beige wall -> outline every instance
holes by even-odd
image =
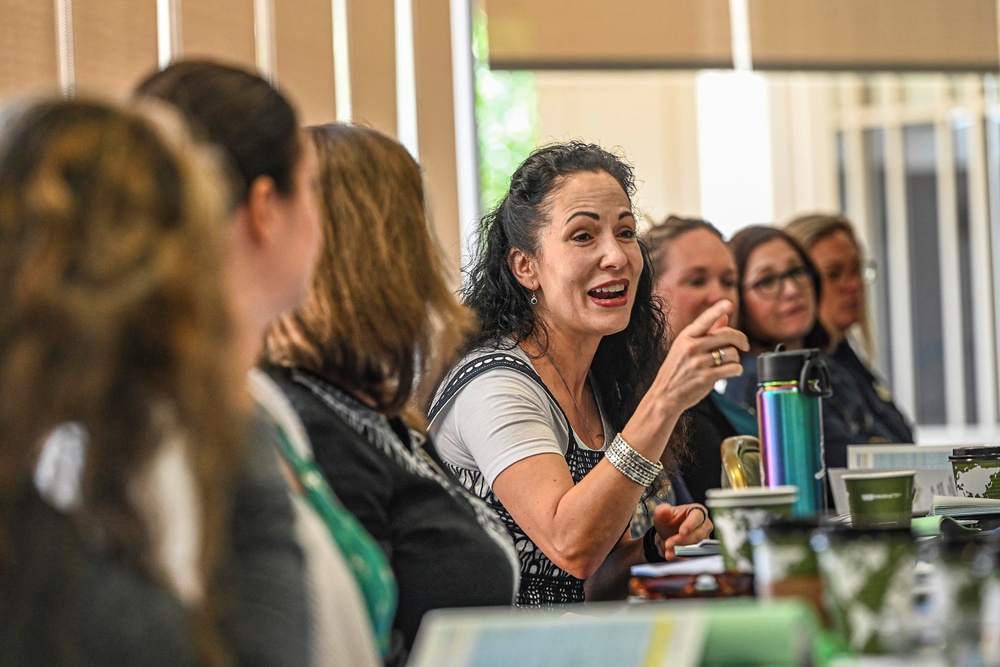
[[[602,72],[539,72],[536,76],[539,138],[542,143],[579,139],[596,143],[620,153],[634,166],[638,180],[637,208],[657,222],[669,213],[698,214],[700,210],[700,194],[697,135],[695,74],[690,72],[636,72],[624,73]]]
[[[578,139],[598,143],[625,156],[635,169],[638,188],[636,205],[649,221],[659,221],[670,213],[695,216],[709,215],[703,208],[703,188],[710,186],[701,172],[699,132],[697,73],[691,72],[540,72],[536,74],[539,138],[542,143]],[[835,76],[775,73],[766,76],[767,113],[757,131],[771,151],[759,168],[768,169],[771,209],[760,220],[749,214],[733,229],[749,223],[784,219],[797,212],[816,209],[835,210],[838,206],[834,112]],[[725,221],[714,221],[725,227]]]

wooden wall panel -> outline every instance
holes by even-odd
[[[299,109],[302,122],[309,125],[336,121],[334,78],[334,69],[332,5],[330,0],[298,0],[294,2],[276,2],[274,7],[275,35],[275,82],[294,102]]]
[[[0,74],[0,102],[14,94],[19,94],[29,90],[47,91],[56,89],[59,84],[55,5],[53,1],[41,2],[37,0],[0,0]]]
[[[77,91],[81,93],[92,92],[120,97],[126,97],[138,81],[157,67],[157,31],[156,0],[72,0],[76,83]]]
[[[180,10],[181,54],[185,57],[206,57],[238,64],[256,70],[256,49],[254,23],[254,0],[179,0]]]

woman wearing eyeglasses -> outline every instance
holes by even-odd
[[[817,316],[832,340],[829,347],[831,356],[853,376],[879,420],[902,442],[913,442],[913,433],[909,422],[892,401],[892,395],[886,384],[876,376],[866,361],[871,359],[873,348],[872,337],[866,310],[866,286],[874,280],[874,264],[862,259],[863,254],[851,224],[847,219],[835,215],[811,214],[798,217],[787,224],[785,230],[801,244],[817,267],[822,281],[822,295]]]
[[[782,343],[786,349],[818,348],[825,351],[830,349],[831,337],[818,318],[822,290],[820,274],[804,250],[791,236],[776,227],[757,225],[740,230],[730,241],[739,273],[739,324],[750,342],[750,354],[740,356],[745,371],[742,377],[728,380],[725,395],[750,409],[755,410],[757,385],[756,356]],[[822,402],[826,467],[846,467],[848,444],[905,441],[883,422],[854,377],[846,368],[826,355],[833,395]]]

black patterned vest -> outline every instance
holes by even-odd
[[[497,514],[511,536],[520,562],[521,576],[517,605],[523,607],[551,607],[558,604],[580,602],[584,600],[584,581],[573,576],[553,563],[520,528],[492,491],[481,472],[446,463],[463,485],[472,493],[485,501]],[[456,371],[438,396],[429,413],[429,420],[433,420],[444,406],[471,380],[493,369],[504,368],[520,372],[539,384],[558,407],[557,401],[531,365],[503,350],[474,359]],[[560,407],[560,412],[565,420],[569,441],[565,456],[573,479],[576,484],[599,463],[605,453],[580,446],[575,437],[568,418]]]

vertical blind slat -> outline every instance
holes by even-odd
[[[27,90],[52,90],[58,85],[58,74],[55,6],[53,1],[44,2],[37,0],[0,0],[0,73],[0,100]]]

